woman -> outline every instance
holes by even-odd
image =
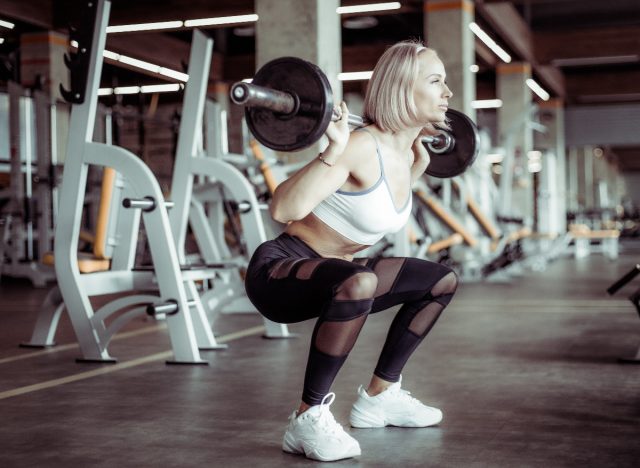
[[[275,322],[290,323],[317,318],[311,341],[300,407],[291,416],[283,441],[283,450],[323,461],[331,461],[360,455],[360,446],[334,419],[328,408],[336,395],[329,392],[332,382],[351,350],[368,315],[402,304],[390,328],[368,388],[360,387],[350,418],[351,426],[359,428],[393,426],[424,427],[439,423],[443,417],[441,411],[422,404],[400,388],[401,371],[410,356],[432,327],[457,288],[457,276],[449,268],[432,262],[411,258],[354,259],[354,254],[404,226],[411,213],[411,185],[424,173],[430,158],[420,140],[423,134],[435,133],[434,124],[445,125],[445,114],[451,93],[445,82],[445,68],[436,53],[417,42],[401,42],[388,49],[378,61],[366,92],[364,117],[372,125],[350,133],[347,125],[348,110],[343,102],[339,108],[340,120],[330,125],[326,133],[330,143],[324,152],[278,186],[270,206],[273,218],[287,225],[285,233],[257,248],[249,265],[246,282],[247,295],[262,314]]]

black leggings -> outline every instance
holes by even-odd
[[[328,392],[333,381],[352,348],[369,313],[375,313],[403,303],[392,323],[373,374],[386,381],[397,382],[403,368],[410,356],[435,323],[442,311],[452,298],[457,286],[457,276],[450,268],[433,262],[412,258],[382,258],[374,259],[358,258],[353,261],[322,257],[301,240],[286,233],[261,245],[254,254],[248,268],[245,285],[248,296],[257,309],[266,317],[277,323],[294,323],[318,317],[313,333],[305,376],[302,400],[309,405],[317,405]]]

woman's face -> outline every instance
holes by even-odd
[[[452,94],[445,81],[446,75],[445,69],[443,64],[436,54],[428,50],[424,50],[418,56],[419,72],[419,76],[416,82],[413,95],[415,104],[417,109],[420,123],[423,125],[436,122],[443,122],[445,119],[445,113],[448,108],[448,101]]]

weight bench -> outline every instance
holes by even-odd
[[[207,364],[200,356],[199,349],[220,348],[215,341],[194,283],[196,277],[194,272],[182,273],[167,210],[159,183],[147,165],[136,155],[122,148],[92,141],[110,5],[108,0],[84,3],[86,10],[83,23],[77,29],[78,51],[84,51],[65,61],[71,71],[71,90],[60,90],[66,100],[72,104],[69,138],[59,201],[64,208],[59,213],[55,234],[54,259],[60,297],[68,313],[85,362],[114,362],[107,349],[113,335],[134,317],[147,311],[149,305],[163,306],[173,353],[173,362],[184,364]],[[128,247],[135,246],[140,221],[144,223],[155,271],[132,271],[136,249],[128,248],[117,249],[118,257],[111,260],[110,270],[81,274],[78,264],[78,242],[88,170],[91,165],[112,168],[119,174],[126,175],[125,195],[134,202],[131,209],[122,210],[117,222],[126,221],[120,234]],[[134,293],[114,300],[95,311],[90,300],[92,296],[126,292]],[[198,278],[214,276],[215,270],[208,270],[203,273],[199,272]],[[152,207],[135,206],[138,201],[151,202]]]
[[[619,243],[620,231],[616,229],[612,229],[592,230],[587,226],[583,224],[574,224],[569,227],[569,232],[574,242],[574,254],[575,258],[582,258],[588,256],[593,251],[599,251],[608,258],[614,260],[618,258],[619,252]],[[599,248],[595,245],[594,242],[599,242]]]

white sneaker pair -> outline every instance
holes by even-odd
[[[358,456],[362,453],[359,444],[355,439],[345,432],[341,425],[336,422],[329,409],[335,398],[335,393],[330,393],[323,398],[320,405],[313,406],[299,416],[294,412],[289,419],[289,423],[283,439],[283,451],[291,453],[302,454],[311,459],[322,461],[333,461]],[[400,388],[399,381],[378,395],[371,397],[362,386],[358,390],[359,397],[352,407],[350,418],[351,426],[357,428],[369,428],[384,427],[389,425],[403,427],[425,427],[437,424],[442,420],[442,412],[438,409],[426,406]]]

